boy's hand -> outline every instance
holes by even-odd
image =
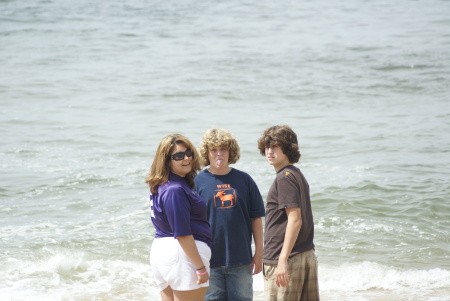
[[[277,267],[275,271],[275,280],[277,287],[287,287],[289,284],[289,278],[287,270],[287,260],[279,260]]]

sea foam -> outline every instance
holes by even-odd
[[[319,280],[321,290],[328,291],[362,291],[376,289],[399,291],[430,290],[442,288],[449,288],[450,280],[450,271],[437,268],[426,270],[395,268],[368,261],[357,263],[344,263],[339,266],[319,265]]]

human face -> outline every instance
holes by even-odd
[[[185,177],[192,169],[192,162],[193,156],[189,157],[186,154],[183,159],[179,161],[173,160],[171,157],[169,165],[171,172],[181,177]],[[172,153],[170,154],[171,156],[175,154],[176,153],[182,152],[186,152],[187,148],[182,144],[176,144],[174,149]]]
[[[213,171],[216,170],[228,170],[229,164],[229,150],[225,147],[213,147],[208,150],[208,157],[210,162],[210,166]]]
[[[290,164],[288,157],[284,154],[281,148],[282,147],[276,146],[265,147],[265,155],[270,165],[274,166],[275,170],[277,171],[286,166]]]

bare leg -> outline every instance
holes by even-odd
[[[207,288],[208,287],[203,287],[195,290],[185,291],[173,291],[174,299],[176,301],[203,301],[206,294]]]
[[[174,301],[174,295],[173,291],[169,285],[168,287],[163,290],[160,292],[161,296],[161,300],[164,301]]]

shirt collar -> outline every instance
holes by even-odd
[[[170,173],[169,176],[169,180],[180,182],[184,182],[185,180],[185,178],[179,176],[173,173]]]

